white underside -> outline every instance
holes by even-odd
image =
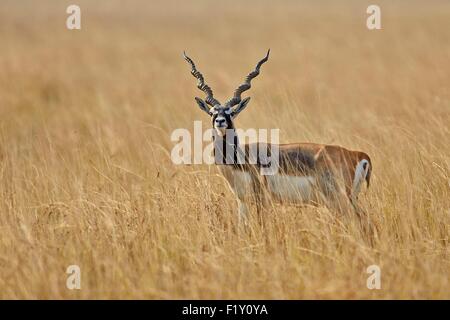
[[[308,201],[312,199],[313,190],[313,186],[315,182],[315,178],[311,176],[301,176],[303,177],[284,175],[274,175],[272,176],[266,176],[268,189],[273,197],[281,201],[298,202],[304,202]]]
[[[313,176],[300,176],[278,175],[267,175],[265,177],[267,184],[267,189],[273,200],[280,202],[304,203],[315,199],[314,186],[316,183],[316,178]],[[245,203],[245,197],[252,194],[253,190],[252,182],[252,178],[249,173],[222,167],[222,172],[228,181],[231,188],[236,195],[238,199],[240,217],[246,217],[248,210],[247,206]],[[355,200],[367,176],[370,165],[367,160],[362,160],[357,165],[355,169],[355,175],[353,181],[351,197]]]
[[[315,182],[315,178],[311,176],[301,176],[303,177],[284,175],[271,175],[265,176],[267,182],[267,190],[272,196],[274,200],[294,202],[304,202],[312,199],[313,187]],[[233,184],[232,188],[233,190],[239,198],[243,198],[246,194],[252,190],[252,180],[249,173],[240,171],[233,171]]]

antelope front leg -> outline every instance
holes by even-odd
[[[238,198],[237,200],[238,206],[238,223],[240,227],[242,225],[247,226],[248,224],[248,207],[244,200]]]
[[[264,210],[268,208],[269,204],[268,195],[261,181],[262,180],[255,180],[253,183],[253,199],[255,203],[257,212],[257,215],[258,221],[263,228],[265,228],[265,219],[266,219]]]

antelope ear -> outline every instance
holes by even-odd
[[[211,115],[209,106],[207,105],[205,101],[197,97],[195,97],[195,99],[201,110],[202,110],[208,114],[209,115]]]
[[[232,111],[231,116],[233,118],[235,118],[239,113],[245,109],[247,105],[250,100],[250,97],[247,97],[239,103],[237,107]]]

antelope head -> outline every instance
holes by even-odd
[[[225,104],[221,104],[218,100],[214,98],[212,89],[205,83],[203,76],[197,69],[192,59],[191,59],[183,52],[184,59],[191,65],[191,74],[198,80],[197,87],[207,95],[205,101],[195,96],[195,99],[201,110],[207,113],[211,118],[212,124],[218,135],[223,136],[225,135],[227,129],[234,129],[233,121],[239,113],[245,109],[251,97],[249,97],[242,99],[241,94],[251,88],[251,80],[259,75],[261,65],[268,60],[270,49],[269,49],[265,57],[258,62],[254,70],[246,77],[245,82],[238,87],[235,91],[233,97],[228,100]]]

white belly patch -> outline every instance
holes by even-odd
[[[267,190],[273,198],[274,200],[290,202],[305,202],[313,199],[313,187],[316,180],[313,176],[300,176],[278,175],[267,175],[265,177],[267,185]],[[231,188],[238,198],[241,199],[247,195],[252,194],[253,190],[251,174],[245,171],[232,170],[224,172]]]
[[[315,178],[311,176],[305,176],[301,177],[284,175],[274,175],[272,176],[266,176],[269,191],[272,195],[280,200],[296,202],[300,202],[307,201],[312,199],[313,191],[313,186],[315,182]]]

